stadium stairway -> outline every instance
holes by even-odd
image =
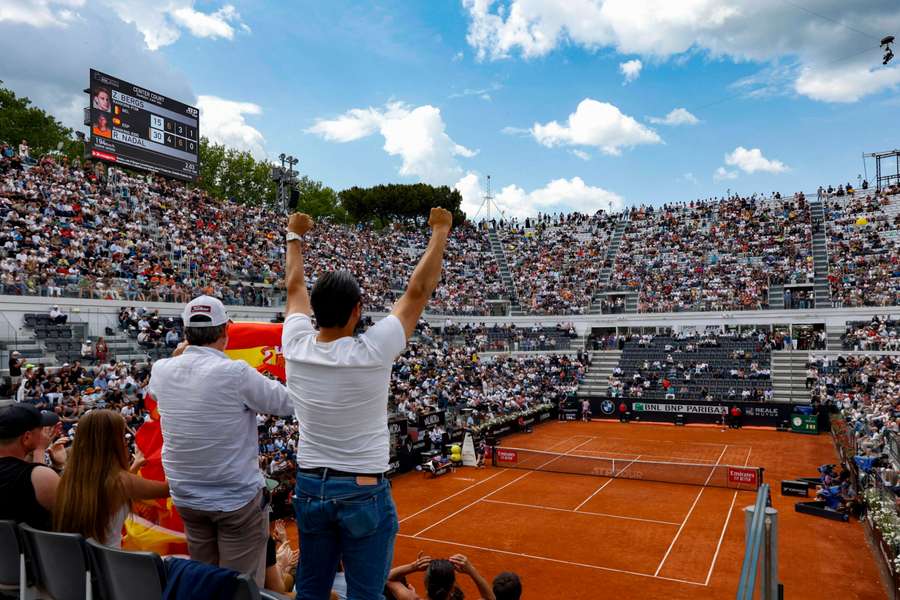
[[[810,392],[805,388],[806,367],[809,351],[772,351],[771,356],[771,376],[774,398],[775,402],[808,402],[810,398]]]
[[[488,237],[492,251],[498,264],[500,274],[503,282],[507,289],[510,302],[510,314],[513,316],[520,316],[525,315],[525,311],[520,308],[518,297],[515,286],[502,244],[495,229],[488,229]]]
[[[834,327],[826,326],[826,346],[827,350],[843,350],[843,337],[846,332],[846,328],[842,327]]]
[[[814,266],[814,302],[816,308],[828,308],[832,307],[831,291],[828,279],[829,267],[828,268],[827,229],[822,201],[810,201],[810,211],[813,228],[812,247]],[[815,226],[818,222],[818,231]]]
[[[768,305],[771,310],[782,310],[785,308],[784,301],[784,286],[780,284],[770,284],[768,290]]]
[[[614,231],[611,236],[609,245],[604,260],[604,267],[599,271],[598,287],[603,288],[609,283],[619,251],[623,237],[628,225],[627,214],[625,212],[625,217],[617,223]],[[638,301],[636,293],[629,293],[625,295],[625,313],[636,314]],[[602,314],[601,307],[602,296],[595,295],[589,309],[588,314]]]
[[[607,390],[609,377],[618,365],[622,352],[619,350],[604,350],[602,351],[591,351],[591,358],[592,364],[586,371],[584,380],[578,388],[577,393],[577,397],[590,397],[594,396],[605,395]]]

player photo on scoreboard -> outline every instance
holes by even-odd
[[[109,116],[103,112],[95,111],[92,128],[93,135],[97,137],[111,138],[112,134],[111,125],[109,121]]]
[[[95,109],[106,112],[110,112],[112,105],[110,91],[106,88],[100,87],[95,89],[92,103],[92,107]]]

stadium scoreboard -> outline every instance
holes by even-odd
[[[196,108],[95,70],[90,69],[90,155],[94,158],[132,168],[141,169],[184,180],[195,181],[198,175],[199,163],[199,112]]]

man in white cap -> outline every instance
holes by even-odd
[[[245,362],[229,359],[223,352],[227,344],[229,319],[221,300],[208,296],[199,296],[186,305],[182,315],[185,339],[171,358],[158,361],[153,365],[149,387],[158,404],[163,436],[162,460],[174,503],[184,522],[191,559],[251,574],[260,587],[264,583],[266,548],[269,533],[268,496],[259,466],[256,413],[286,416],[293,413],[292,399],[283,385],[262,375]]]

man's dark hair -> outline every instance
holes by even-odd
[[[317,280],[310,295],[311,304],[318,326],[328,328],[345,326],[348,322],[354,308],[361,299],[360,287],[355,278],[349,271],[342,270],[326,273]]]
[[[185,327],[184,332],[185,338],[190,345],[197,346],[207,346],[216,342],[225,332],[228,326],[227,323],[218,326],[202,327]]]
[[[520,579],[516,573],[510,572],[502,572],[493,579],[492,589],[496,600],[519,600],[522,592],[522,588]]]

